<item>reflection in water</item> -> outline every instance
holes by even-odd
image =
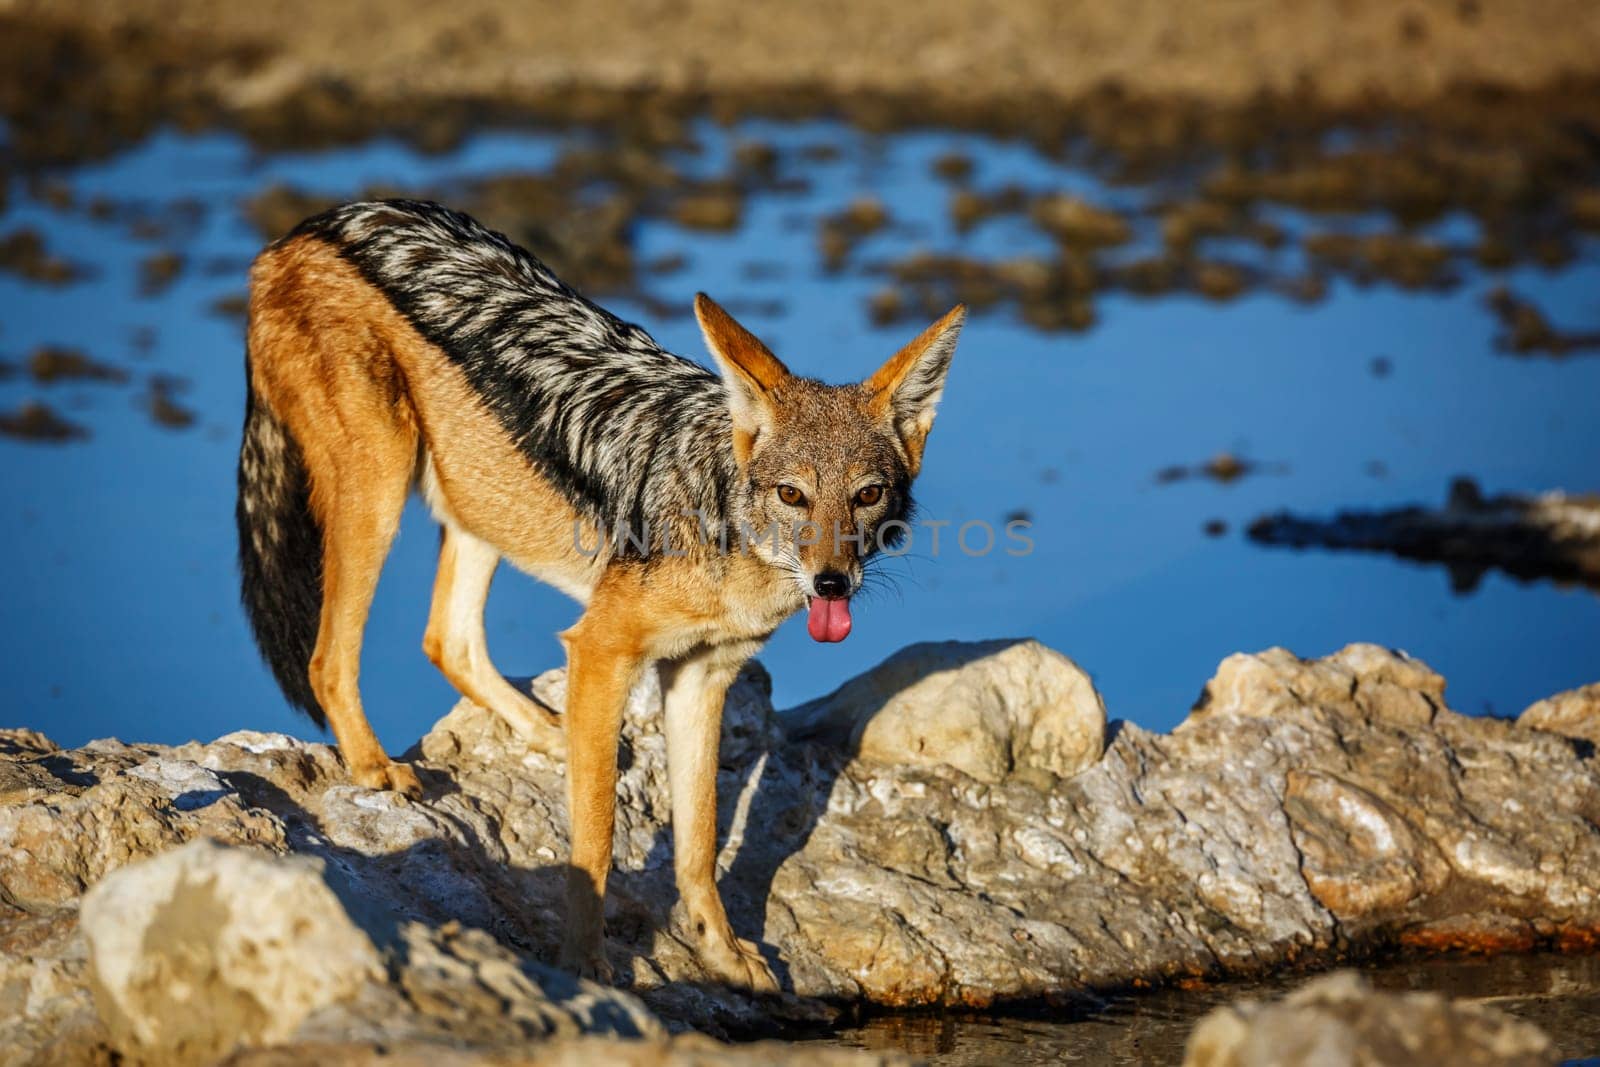
[[[999,1064],[1176,1064],[1182,1062],[1186,1039],[1202,1016],[1212,1009],[1242,999],[1277,1000],[1307,980],[1303,974],[1256,983],[1228,984],[1114,997],[1072,1019],[1018,1019],[948,1016],[895,1016],[880,1018],[829,1039],[847,1047],[906,1052],[944,1067]],[[1459,958],[1388,964],[1363,971],[1377,989],[1398,992],[1430,991],[1489,1005],[1535,1024],[1552,1037],[1559,1055],[1568,1061],[1600,1055],[1600,957],[1529,956],[1488,959]]]
[[[1224,655],[1281,644],[1313,656],[1358,639],[1403,647],[1446,674],[1460,710],[1507,712],[1593,678],[1600,608],[1592,594],[1544,584],[1525,586],[1490,572],[1469,597],[1456,597],[1443,570],[1371,556],[1265,552],[1240,534],[1257,515],[1390,508],[1433,498],[1456,474],[1474,474],[1488,492],[1594,489],[1600,359],[1505,359],[1495,349],[1497,285],[1535,303],[1555,338],[1591,331],[1600,269],[1592,237],[1485,211],[1471,153],[1400,173],[1294,146],[1259,174],[1234,161],[1214,169],[1128,172],[982,135],[921,131],[872,136],[832,122],[693,124],[691,140],[644,153],[610,150],[586,133],[491,133],[431,156],[385,140],[326,152],[260,154],[232,135],[160,135],[116,157],[31,180],[12,178],[0,224],[0,358],[13,372],[0,378],[0,551],[12,561],[0,621],[7,647],[10,717],[72,745],[100,735],[172,741],[244,727],[309,732],[286,708],[255,654],[236,603],[231,511],[243,372],[240,315],[247,263],[262,242],[321,204],[370,192],[439,195],[509,230],[673,349],[699,358],[702,345],[686,308],[698,288],[726,301],[801,374],[854,380],[906,340],[913,320],[962,298],[975,307],[918,483],[925,518],[952,523],[1031,518],[1032,553],[966,555],[948,538],[896,563],[887,594],[863,605],[851,640],[823,650],[787,626],[764,653],[781,706],[801,703],[913,641],[1033,634],[1092,669],[1113,715],[1170,728]],[[363,687],[372,721],[392,750],[408,746],[454,699],[419,650],[436,539],[420,507],[412,508],[383,579],[367,641]],[[498,662],[527,674],[555,663],[575,608],[554,592],[512,574],[499,581],[487,618]],[[35,351],[73,352],[124,381],[30,373]]]
[[[1600,493],[1573,497],[1556,491],[1536,496],[1502,495],[1486,499],[1471,478],[1457,478],[1443,508],[1408,507],[1379,512],[1343,512],[1328,520],[1308,519],[1283,513],[1260,517],[1248,529],[1248,537],[1261,544],[1384,552],[1410,559],[1442,563],[1448,567],[1453,589],[1464,594],[1475,590],[1491,566],[1523,580],[1551,579],[1600,589]]]

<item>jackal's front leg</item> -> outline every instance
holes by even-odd
[[[566,732],[568,803],[571,845],[567,897],[568,914],[561,955],[561,965],[589,978],[609,983],[612,973],[604,952],[604,895],[612,860],[617,776],[617,751],[622,713],[642,662],[640,646],[627,632],[608,623],[607,613],[593,602],[580,622],[562,635],[568,653],[567,702],[563,723]]]
[[[753,649],[741,647],[708,650],[662,666],[676,875],[683,908],[702,963],[713,976],[727,984],[760,992],[777,992],[776,979],[754,943],[734,936],[715,882],[717,827],[716,781],[722,712],[727,689]]]

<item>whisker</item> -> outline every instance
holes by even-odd
[[[890,569],[891,562],[904,557],[894,556],[878,556],[867,559],[863,564],[862,588],[873,595],[892,592],[898,601],[904,602],[903,582],[909,581],[921,588],[921,583],[912,575]]]
[[[904,598],[899,585],[899,576],[881,571],[870,571],[864,570],[860,587],[856,595],[864,598],[869,602],[883,598],[884,594],[893,593],[897,601],[903,603]]]

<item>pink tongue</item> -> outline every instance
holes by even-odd
[[[850,634],[852,625],[848,599],[831,600],[818,597],[811,597],[807,625],[809,635],[816,641],[828,643],[840,642]]]

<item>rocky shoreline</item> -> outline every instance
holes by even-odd
[[[1278,649],[1226,659],[1185,723],[1168,736],[1106,719],[1098,693],[1075,663],[1031,641],[916,645],[808,707],[778,716],[759,666],[749,667],[730,695],[722,753],[722,883],[736,931],[762,943],[786,993],[764,1003],[710,985],[675,921],[658,691],[643,685],[627,709],[609,952],[625,993],[580,984],[550,968],[562,920],[563,788],[559,762],[523,749],[494,717],[463,702],[411,750],[428,793],[420,803],[351,786],[330,746],[246,731],[178,747],[102,741],[65,751],[31,730],[0,733],[0,986],[23,1010],[0,1021],[0,1044],[43,1063],[202,1049],[213,1058],[241,1033],[264,1045],[358,1039],[493,1049],[585,1033],[653,1042],[664,1057],[687,1029],[726,1039],[825,1027],[856,1008],[1070,1006],[1097,991],[1327,964],[1389,950],[1591,951],[1600,937],[1600,770],[1591,736],[1600,717],[1594,686],[1535,705],[1524,723],[1460,716],[1445,706],[1444,679],[1405,655],[1362,644],[1311,662]],[[171,996],[173,987],[242,1007],[234,1022]],[[558,670],[531,682],[542,698],[560,707],[563,683]]]

